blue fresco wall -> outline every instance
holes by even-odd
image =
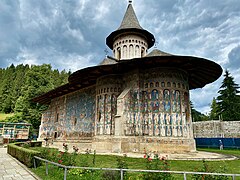
[[[41,122],[40,131],[40,138],[50,137],[60,139],[78,139],[82,137],[89,137],[93,136],[94,132],[95,112],[95,87],[92,87],[79,91],[60,97],[53,99],[48,109],[43,113]]]

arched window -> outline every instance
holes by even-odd
[[[59,113],[57,113],[55,121],[56,122],[60,121],[59,120]]]
[[[121,51],[120,46],[118,49],[117,47],[116,59],[120,60],[121,58]]]
[[[127,47],[125,44],[123,47],[123,56],[122,54],[123,58],[128,58]]]
[[[76,126],[77,122],[77,118],[75,116],[74,121],[74,126]]]
[[[140,57],[139,48],[138,44],[137,46],[136,44],[135,51],[135,57]]]
[[[144,57],[145,55],[145,48],[142,47],[141,50],[141,57]]]
[[[130,44],[129,49],[129,58],[135,57],[134,56],[134,51],[133,46],[134,45]]]

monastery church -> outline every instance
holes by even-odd
[[[130,0],[122,21],[118,29],[112,32],[106,39],[106,43],[113,53],[113,57],[107,56],[99,65],[78,70],[70,75],[68,83],[50,91],[33,99],[34,102],[49,105],[48,109],[43,113],[39,133],[39,140],[43,140],[47,137],[53,140],[52,146],[61,147],[64,142],[71,146],[75,145],[81,149],[91,149],[99,152],[112,153],[110,152],[119,153],[136,152],[141,153],[145,150],[152,151],[175,153],[187,152],[196,150],[193,134],[189,95],[189,90],[203,87],[207,84],[213,82],[221,76],[222,72],[222,68],[214,62],[203,58],[188,56],[181,56],[163,52],[155,48],[150,52],[147,51],[155,44],[155,36],[141,27],[134,11],[131,1]]]

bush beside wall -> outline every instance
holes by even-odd
[[[19,143],[8,144],[7,149],[8,154],[9,154],[17,159],[28,167],[30,168],[34,166],[33,161],[34,163],[33,159],[34,161],[34,156],[39,156],[40,154],[40,152],[32,150],[25,148],[24,147],[24,143],[21,142]],[[38,162],[37,164],[39,164]]]

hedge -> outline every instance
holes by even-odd
[[[18,160],[24,164],[28,167],[30,168],[34,166],[33,161],[34,163],[34,156],[39,156],[40,154],[40,152],[28,149],[24,147],[27,144],[20,142],[18,143],[16,143],[8,144],[7,149],[8,154],[9,154],[14,157]],[[32,141],[28,147],[31,145],[32,147],[32,143],[34,144],[33,146],[35,146],[36,144]],[[39,164],[40,163],[35,164],[38,166]],[[39,142],[37,145],[38,146],[39,146]]]

